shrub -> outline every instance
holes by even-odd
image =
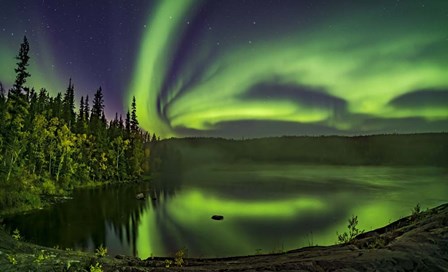
[[[48,195],[55,195],[57,191],[56,185],[54,183],[51,179],[45,179],[43,183],[42,184],[42,193]]]
[[[173,261],[168,259],[167,259],[163,262],[165,262],[165,267],[168,268],[172,265]]]
[[[97,262],[95,265],[90,265],[90,272],[103,272],[102,265]]]
[[[30,192],[25,190],[20,191],[18,190],[7,190],[0,187],[0,210],[15,209],[20,209],[26,207],[30,207],[34,208],[39,207],[41,203],[39,195]]]
[[[34,261],[35,262],[39,265],[44,261],[50,257],[49,255],[45,255],[45,250],[41,250],[40,253],[39,253]]]
[[[17,263],[17,261],[14,256],[8,254],[7,256],[8,260],[12,265],[16,265]]]
[[[183,266],[185,262],[183,258],[184,258],[185,252],[185,250],[183,249],[181,249],[175,253],[174,263],[179,267],[182,267]]]
[[[103,247],[102,243],[96,250],[95,256],[96,255],[98,257],[105,257],[107,254],[107,248],[105,247]]]
[[[347,225],[348,231],[341,234],[337,233],[338,238],[338,242],[341,244],[349,243],[350,242],[358,235],[364,232],[364,230],[359,230],[357,227],[358,223],[358,219],[357,216],[352,216],[348,221],[348,227]]]
[[[412,210],[412,215],[410,215],[414,218],[417,218],[420,214],[421,212],[421,208],[419,203],[417,203],[415,207]]]
[[[17,241],[21,239],[22,238],[18,229],[15,229],[13,232],[12,236],[14,240],[15,239]]]

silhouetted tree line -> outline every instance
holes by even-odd
[[[16,77],[13,87],[6,93],[1,83],[0,86],[0,209],[17,206],[21,204],[35,206],[39,204],[41,194],[56,194],[90,182],[119,181],[137,179],[142,175],[145,156],[149,156],[149,151],[145,152],[144,147],[149,148],[150,134],[140,129],[136,113],[135,96],[130,109],[124,119],[116,113],[115,119],[108,122],[104,113],[105,106],[101,86],[94,95],[91,109],[89,103],[89,95],[80,99],[79,109],[75,113],[75,87],[71,80],[64,94],[59,93],[53,98],[44,88],[37,92],[26,85],[27,78],[31,76],[27,69],[29,65],[29,44],[25,36],[17,58]],[[158,139],[154,134],[152,141]]]
[[[244,163],[291,163],[337,165],[372,165],[395,166],[437,166],[444,167],[448,166],[448,133],[423,133],[421,134],[384,135],[357,136],[353,137],[335,136],[310,137],[306,136],[277,137],[242,140],[236,140],[217,138],[176,138],[160,141],[153,147],[151,161],[155,160],[153,168],[158,165],[154,154],[160,153],[164,154],[163,150],[158,152],[159,147],[167,146],[178,153],[177,157],[181,159],[180,164],[184,170],[209,164],[229,163],[238,165]]]

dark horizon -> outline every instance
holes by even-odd
[[[333,137],[348,138],[368,137],[385,136],[402,136],[425,135],[448,134],[448,131],[441,131],[439,132],[429,132],[407,133],[391,133],[369,134],[345,135],[335,135],[337,134],[331,135],[332,134],[326,135],[289,135],[271,136],[250,138],[246,137],[236,138],[216,137],[198,136],[173,137],[165,138],[161,138],[161,141],[168,140],[179,140],[200,139],[223,140],[240,141],[253,140],[266,139],[289,138],[329,138]]]

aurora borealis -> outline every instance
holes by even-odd
[[[448,1],[374,1],[232,0],[227,1],[205,0],[164,0],[160,1],[92,1],[69,6],[73,17],[88,18],[79,23],[67,20],[65,29],[80,28],[80,33],[67,40],[68,34],[61,35],[42,30],[43,35],[31,41],[32,50],[42,50],[38,71],[48,71],[41,77],[31,70],[37,81],[48,88],[62,88],[69,77],[73,77],[81,92],[92,92],[99,85],[103,85],[107,105],[112,105],[112,110],[124,111],[133,95],[137,98],[139,116],[142,127],[163,137],[182,136],[253,137],[291,135],[345,135],[387,133],[406,133],[448,131]],[[1,45],[1,61],[14,53],[19,39],[15,39],[11,46],[9,31],[0,29],[0,42],[9,46]],[[44,62],[51,63],[50,58],[60,59],[72,55],[75,65],[51,72]],[[46,0],[34,5],[55,7],[64,10],[60,2]],[[12,69],[13,61],[0,69],[0,81]],[[1,5],[21,6],[13,1],[2,1]],[[85,29],[91,32],[86,36],[81,36]],[[55,21],[65,26],[62,18]],[[26,22],[16,24],[26,26]]]

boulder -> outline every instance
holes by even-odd
[[[218,220],[219,221],[224,219],[224,216],[220,215],[213,215],[211,218],[211,219],[216,220]]]

